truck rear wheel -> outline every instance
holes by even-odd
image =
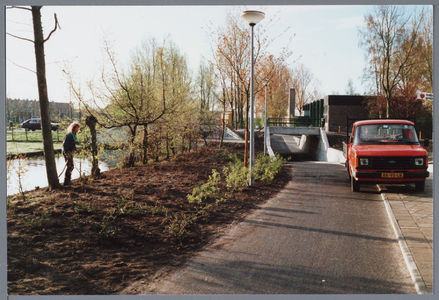
[[[425,181],[419,181],[421,182],[416,182],[415,184],[415,188],[417,192],[423,192],[425,188]]]
[[[359,182],[355,180],[353,176],[351,176],[351,190],[354,192],[359,192],[360,190],[360,184]]]

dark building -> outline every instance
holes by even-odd
[[[324,117],[326,121],[326,127],[325,129],[327,132],[332,131],[337,131],[346,132],[347,117],[352,118],[359,119],[364,118],[368,118],[369,113],[366,107],[367,106],[366,102],[367,98],[366,96],[342,95],[329,95],[324,97]]]
[[[325,118],[325,132],[335,131],[346,132],[347,118],[356,118],[354,119],[368,118],[369,113],[366,107],[367,106],[366,102],[368,97],[364,96],[350,95],[329,95],[321,99],[305,105],[304,108],[305,116],[309,116],[311,118]]]

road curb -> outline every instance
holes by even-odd
[[[381,196],[383,200],[390,220],[396,236],[405,261],[418,294],[429,294],[427,288],[419,270],[415,262],[412,254],[407,244],[397,221],[395,217],[392,209],[389,202],[387,195],[381,192]]]

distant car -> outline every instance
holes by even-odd
[[[32,130],[32,131],[37,130],[41,130],[41,119],[39,118],[31,118],[21,123],[21,128],[23,128],[27,131]],[[58,130],[60,127],[60,125],[56,123],[52,123],[51,121],[51,129],[54,131]]]

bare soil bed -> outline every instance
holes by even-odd
[[[229,224],[240,219],[248,212],[280,191],[291,178],[284,167],[270,186],[259,181],[256,185],[235,193],[226,202],[217,204],[212,200],[212,207],[203,210],[203,206],[190,203],[186,196],[192,192],[193,188],[206,182],[213,169],[220,171],[230,162],[230,156],[215,145],[177,156],[165,161],[130,168],[107,171],[98,179],[88,178],[74,181],[72,186],[51,192],[44,189],[27,192],[24,199],[20,196],[8,197],[7,225],[8,229],[8,295],[94,295],[119,294],[132,283],[138,281],[147,282],[158,275],[178,267],[216,236],[220,235]],[[243,158],[244,144],[228,144],[224,147],[231,153],[237,153]],[[199,216],[196,222],[184,223],[187,216]],[[257,153],[262,151],[261,146],[256,146]],[[263,145],[262,140],[257,141],[256,145]],[[225,192],[224,183],[221,190]]]

